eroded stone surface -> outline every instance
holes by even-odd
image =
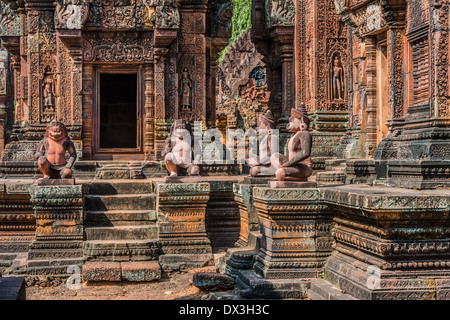
[[[194,286],[204,290],[216,291],[225,290],[229,290],[233,288],[235,284],[235,280],[232,277],[214,272],[198,272],[194,274],[192,282]]]

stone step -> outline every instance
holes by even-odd
[[[108,211],[86,211],[85,222],[87,226],[103,226],[136,225],[142,225],[154,223],[157,219],[157,215],[155,210],[131,210],[127,211],[121,210],[112,210]]]
[[[112,181],[108,182],[100,181],[95,181],[90,184],[90,190],[91,194],[96,195],[106,195],[129,194],[150,194],[154,193],[154,189],[153,182],[149,180],[142,181],[136,180],[131,181]]]
[[[158,236],[158,230],[156,224],[152,225],[146,225],[128,226],[88,227],[85,228],[86,239],[87,241],[94,240],[135,240],[156,239]]]
[[[85,196],[86,211],[95,211],[118,210],[154,210],[155,208],[156,198],[155,194],[132,194],[130,195],[113,195],[103,196],[91,195]]]
[[[158,240],[100,240],[86,241],[84,242],[83,251],[86,260],[91,261],[108,261],[112,262],[131,261],[146,261],[156,259],[159,254],[159,245]]]
[[[114,282],[121,281],[144,282],[159,280],[161,277],[161,269],[157,261],[148,261],[144,262],[88,262],[83,265],[82,275],[83,281],[91,282],[100,281]]]
[[[342,291],[334,286],[329,282],[325,280],[319,279],[311,279],[309,286],[308,293],[311,297],[315,297],[319,296],[324,300],[358,300]]]

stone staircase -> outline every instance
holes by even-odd
[[[156,198],[152,181],[146,180],[134,180],[132,181],[112,181],[92,182],[90,186],[90,193],[85,196],[85,232],[84,255],[87,262],[111,262],[144,261],[154,260],[158,258],[158,236],[156,208]]]

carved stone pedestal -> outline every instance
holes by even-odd
[[[318,184],[314,182],[310,182],[306,180],[304,181],[270,181],[269,183],[269,187],[273,189],[280,188],[316,188]]]
[[[83,189],[82,185],[59,185],[57,186],[35,186],[31,193],[31,201],[36,217],[36,235],[35,239],[31,245],[28,257],[27,274],[35,274],[68,275],[68,266],[75,265],[79,267],[83,264],[83,214],[84,206]]]
[[[327,262],[325,269],[325,279],[354,297],[365,300],[450,300],[450,253],[449,218],[450,192],[446,190],[433,190],[419,191],[396,188],[359,186],[354,185],[323,189],[324,200],[335,217],[334,236],[336,243],[335,250]]]
[[[75,185],[75,179],[71,178],[72,179],[38,179],[37,184],[37,185],[42,186],[51,186],[70,185]]]
[[[311,278],[318,277],[323,270],[326,258],[331,254],[333,241],[330,230],[331,226],[331,217],[320,203],[320,194],[317,188],[274,189],[265,187],[258,187],[253,190],[253,195],[258,212],[262,237],[260,250],[257,256],[254,268],[255,272],[267,279],[276,279]]]
[[[245,184],[250,184],[255,185],[262,184],[266,184],[274,178],[273,176],[258,176],[260,177],[245,176],[243,182]]]
[[[212,252],[210,241],[207,236],[205,225],[205,219],[206,205],[209,199],[210,187],[209,183],[157,183],[156,189],[157,201],[158,223],[159,236],[161,249],[160,263],[162,262],[161,266],[164,270],[173,269],[173,261],[176,261],[179,266],[189,269],[192,263],[192,267],[197,267],[198,262],[204,260],[204,254],[211,254]],[[166,266],[164,261],[169,261]],[[172,259],[166,259],[168,255]],[[195,256],[199,256],[197,260]]]

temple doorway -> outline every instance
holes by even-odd
[[[95,159],[102,160],[129,159],[140,159],[140,153],[142,153],[141,142],[141,138],[139,86],[139,76],[138,72],[121,71],[100,71],[97,77],[97,105],[95,133],[96,147]]]

